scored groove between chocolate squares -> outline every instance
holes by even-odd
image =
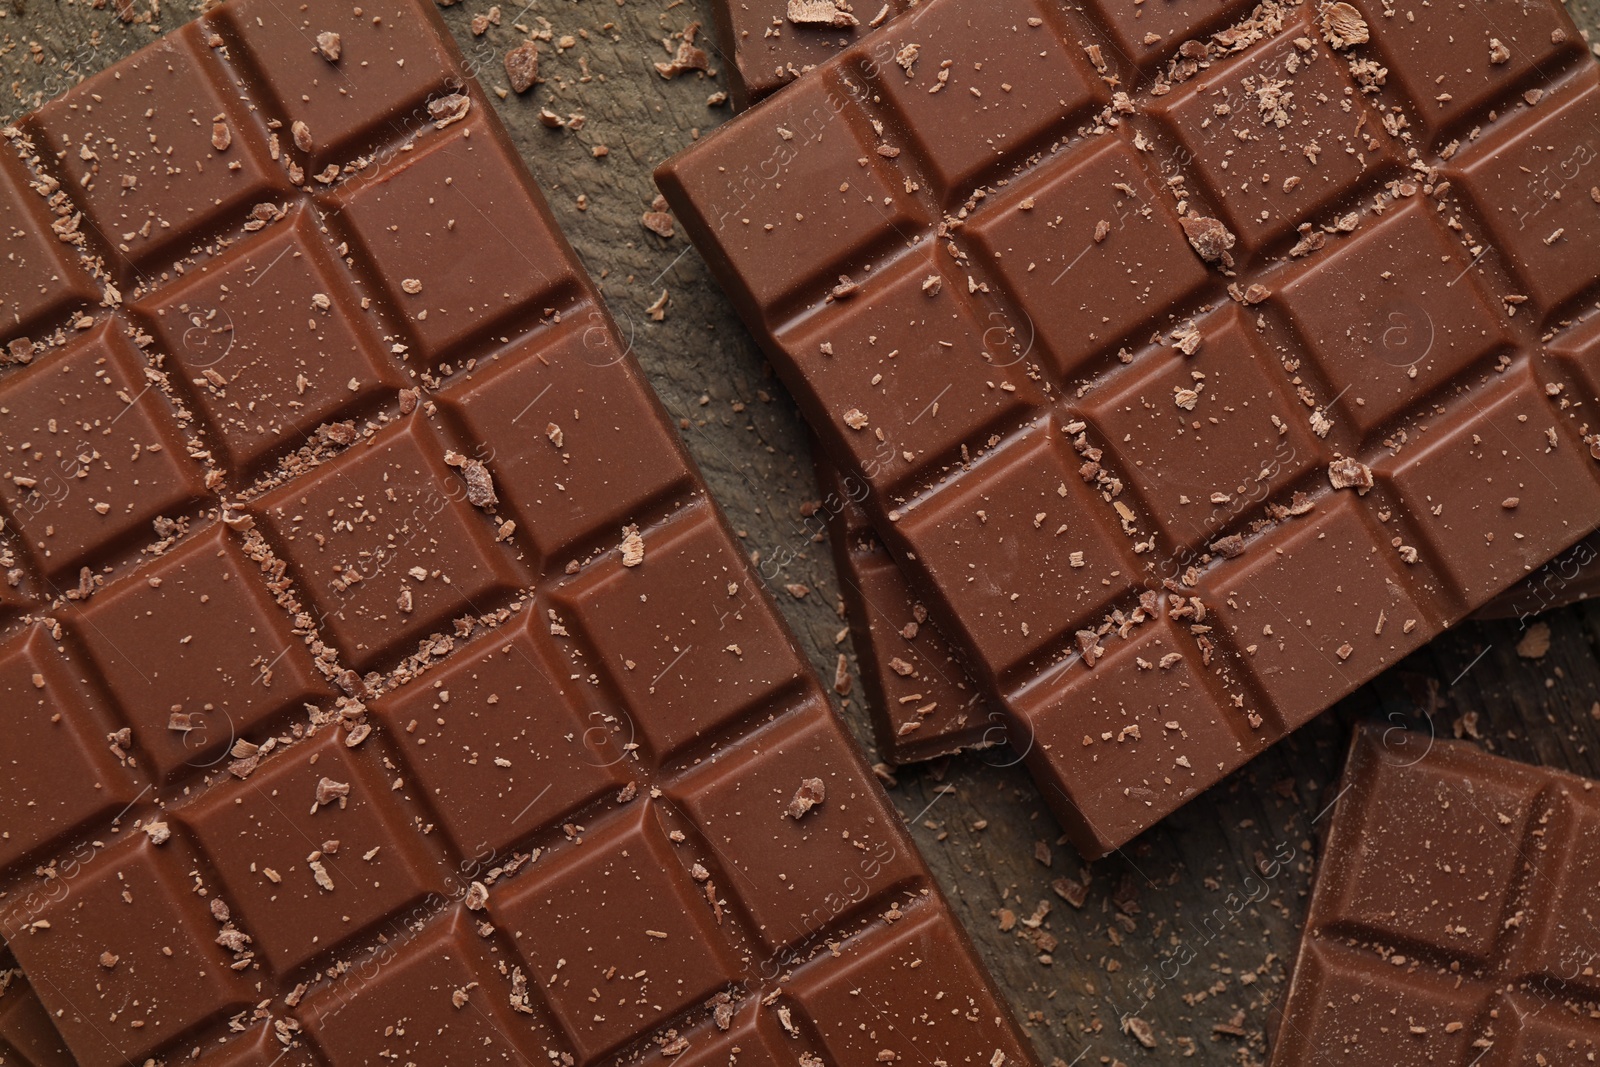
[[[1493,26],[1475,10],[1448,36],[1372,5],[1239,4],[1230,27],[1185,44],[1187,5],[1155,6],[1178,21],[1137,51],[1126,46],[1138,20],[1109,5],[929,0],[703,140],[658,171],[658,183],[779,370],[832,458],[872,488],[864,506],[942,629],[958,640],[1070,834],[1090,856],[1115,847],[1600,525],[1591,314],[1600,272],[1600,136],[1594,123],[1600,79],[1571,20],[1554,4],[1531,5]],[[1366,28],[1359,44],[1334,31],[1332,16]]]
[[[49,287],[15,286],[0,378],[1,709],[1,932],[25,975],[0,994],[0,1049],[36,1066],[71,1059],[86,1065],[189,1059],[208,1065],[403,1062],[725,1064],[736,1046],[742,1063],[844,1064],[925,1054],[969,1067],[1034,1061],[937,889],[739,550],[430,2],[375,0],[356,8],[232,0],[18,123],[0,156],[9,191],[1,267],[59,274]]]

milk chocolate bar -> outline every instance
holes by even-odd
[[[1032,0],[929,0],[663,165],[657,180],[837,463],[872,487],[864,507],[944,632],[956,638],[1070,833],[1088,855],[1115,848],[1600,525],[1600,440],[1593,412],[1600,389],[1600,169],[1600,72],[1560,5],[1536,2],[1501,14],[1370,3],[1237,5],[1232,24],[1195,38],[1183,5],[1066,7]]]
[[[1371,725],[1358,731],[1335,804],[1299,953],[1270,1058],[1274,1067],[1365,1063],[1546,1064],[1583,1064],[1600,1056],[1600,934],[1593,915],[1593,887],[1600,874],[1600,788],[1594,781],[1489,755],[1471,745]]]
[[[0,932],[27,978],[0,998],[0,1038],[24,1063],[58,1063],[50,1025],[80,1065],[490,1063],[848,1064],[929,1058],[976,1067],[1035,1062],[937,889],[754,576],[491,108],[427,0],[297,5],[231,0],[19,122],[0,153],[7,309],[0,383],[1,587]]]

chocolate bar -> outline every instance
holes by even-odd
[[[904,578],[892,574],[882,565],[888,559],[862,510],[853,506],[833,517],[834,556],[845,582],[842,590],[851,613],[851,623],[880,752],[891,763],[913,762],[992,742],[1007,736],[996,712],[987,728],[967,729],[975,720],[965,712],[948,725],[942,713],[926,712],[914,719],[895,703],[915,695],[897,683],[902,676],[887,665],[900,649],[883,624],[883,618],[927,611]],[[841,49],[905,10],[903,5],[886,5],[866,24],[849,11],[818,6],[789,9],[788,4],[717,0],[715,8],[724,51],[736,61],[729,67],[737,104],[742,108],[771,94],[825,59],[832,49]],[[1476,614],[1479,618],[1528,618],[1586,600],[1600,591],[1600,581],[1589,566],[1600,552],[1600,543],[1587,538],[1485,605]],[[977,687],[958,666],[930,676],[956,682],[949,690],[932,680],[917,688],[938,689],[939,699],[916,703],[921,710],[936,702],[943,708],[969,701],[965,686]],[[1197,7],[1177,21],[1191,35],[1211,24]],[[935,636],[935,656],[949,663],[952,655]],[[826,492],[836,476],[829,470],[818,474]],[[870,603],[863,596],[872,585],[878,598]],[[1141,16],[1151,20],[1158,9],[1152,7]],[[840,542],[840,537],[855,537],[849,545]]]
[[[9,313],[0,370],[4,591],[0,604],[0,763],[0,932],[27,978],[0,998],[0,1037],[24,1063],[58,1063],[50,1022],[76,1063],[357,1064],[380,1062],[853,1064],[929,1057],[974,1067],[1035,1062],[934,883],[757,581],[431,2],[379,0],[354,8],[231,0],[17,123],[0,155]]]
[[[1424,734],[1372,725],[1358,730],[1334,806],[1299,955],[1282,1008],[1271,1062],[1277,1067],[1305,1064],[1386,1063],[1581,1064],[1600,1056],[1600,981],[1594,964],[1600,941],[1592,913],[1593,887],[1600,874],[1600,787],[1590,780],[1493,756],[1463,742],[1435,740]]]
[[[1600,101],[1600,73],[1559,4],[1529,4],[1493,21],[1476,9],[1449,18],[1421,5],[1227,5],[1234,22],[1197,39],[1217,10],[1190,18],[1185,5],[1059,7],[1030,1],[929,0],[662,166],[657,181],[837,463],[872,487],[863,505],[944,632],[957,639],[1068,831],[1089,856],[1118,846],[1600,525],[1596,287],[1600,271],[1600,136],[1590,119]]]
[[[873,529],[858,501],[867,483],[843,472],[819,454],[816,461],[820,500],[817,505],[829,535],[879,756],[892,765],[908,764],[1003,743],[1007,737],[1004,721],[982,698],[956,647],[942,634]]]

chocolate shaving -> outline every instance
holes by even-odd
[[[498,498],[494,488],[492,477],[486,466],[479,460],[468,458],[458,453],[451,451],[445,454],[445,463],[459,470],[466,484],[466,498],[471,505],[483,509],[489,509],[498,504]]]
[[[315,802],[318,807],[327,805],[338,799],[342,807],[345,800],[350,794],[350,784],[337,782],[323,776],[318,782],[315,791]]]
[[[1355,45],[1367,43],[1370,39],[1369,27],[1360,12],[1348,2],[1337,2],[1321,10],[1320,21],[1324,37],[1334,49],[1345,49]]]
[[[787,20],[798,26],[838,28],[851,28],[859,25],[859,20],[834,0],[787,0]]]
[[[1375,484],[1372,471],[1368,466],[1353,458],[1341,458],[1330,463],[1328,473],[1330,484],[1336,489],[1356,488],[1359,495],[1365,495]]]
[[[342,48],[341,37],[339,33],[330,31],[319,32],[316,38],[316,49],[328,62],[337,62],[341,57]]]
[[[1182,227],[1191,245],[1199,256],[1208,263],[1220,263],[1227,268],[1234,263],[1229,251],[1236,245],[1237,237],[1218,219],[1192,215],[1181,220]]]
[[[787,814],[791,819],[799,820],[825,800],[826,794],[825,784],[821,778],[809,778],[803,780],[787,808]]]
[[[623,538],[621,544],[621,561],[624,567],[632,568],[641,565],[645,556],[645,545],[637,525],[629,525],[623,529]]]
[[[443,129],[466,118],[471,108],[471,98],[465,94],[455,93],[429,101],[427,109],[436,129]]]

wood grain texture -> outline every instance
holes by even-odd
[[[1271,1009],[1295,950],[1315,864],[1318,814],[1331,799],[1353,721],[1376,718],[1443,734],[1466,733],[1503,755],[1600,777],[1600,604],[1554,613],[1549,652],[1539,661],[1518,656],[1518,622],[1469,622],[1403,662],[1314,723],[1112,857],[1086,867],[1064,844],[1031,779],[1004,748],[901,771],[892,796],[1047,1064],[1246,1064],[1264,1062]],[[521,95],[508,92],[499,109],[520,149],[727,512],[822,677],[831,682],[844,628],[828,546],[812,542],[800,508],[815,495],[805,431],[787,396],[683,237],[662,239],[639,222],[654,197],[651,168],[732,113],[707,99],[727,87],[711,35],[709,0],[542,0],[500,4],[500,24],[475,37],[470,20],[490,9],[483,0],[466,0],[443,13],[491,94],[507,85],[502,56],[531,30],[547,26],[556,40],[540,43],[543,83]],[[15,117],[193,16],[189,3],[151,5],[151,0],[10,0],[0,7],[0,58],[9,88],[3,111]],[[661,78],[653,64],[671,57],[663,41],[696,21],[716,74]],[[586,117],[581,129],[549,129],[537,119],[540,109]],[[1600,32],[1598,0],[1575,0],[1570,9],[1581,25]],[[863,745],[872,741],[863,708],[847,698],[843,711]],[[664,322],[648,312],[664,290],[670,295]]]

